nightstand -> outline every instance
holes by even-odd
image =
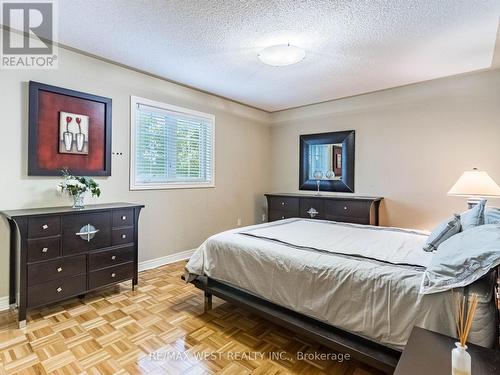
[[[451,375],[451,351],[455,346],[456,339],[437,333],[417,327],[415,327],[412,332],[402,355],[395,370],[394,375]],[[496,375],[500,374],[500,351],[481,347],[473,344],[467,344],[468,350],[472,358],[472,375]]]

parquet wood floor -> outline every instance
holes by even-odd
[[[28,317],[28,326],[23,329],[17,329],[15,311],[0,312],[0,374],[194,374],[324,374],[347,375],[374,375],[380,373],[351,360],[343,362],[313,358],[297,359],[297,352],[332,354],[327,350],[267,321],[215,298],[213,310],[203,314],[203,293],[180,279],[185,261],[140,273],[139,288],[135,291],[130,291],[130,283],[123,283],[116,287],[87,295],[84,300],[76,299],[31,312]]]

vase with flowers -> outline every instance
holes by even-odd
[[[63,181],[57,185],[58,191],[61,193],[67,192],[73,199],[74,204],[73,204],[72,208],[76,209],[80,209],[84,208],[84,200],[86,192],[90,192],[92,197],[99,197],[101,193],[100,187],[95,180],[90,177],[82,176],[76,176],[72,175],[69,171],[63,169],[62,173],[63,177]]]

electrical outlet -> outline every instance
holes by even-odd
[[[237,221],[237,226],[241,226],[242,224],[241,218],[238,218]]]

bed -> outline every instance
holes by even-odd
[[[455,332],[453,317],[454,293],[467,294],[476,293],[479,297],[479,305],[470,337],[471,342],[491,348],[496,340],[496,311],[494,301],[494,277],[488,276],[465,288],[448,292],[426,295],[419,294],[423,273],[434,254],[421,251],[429,233],[420,231],[343,223],[328,221],[295,218],[226,231],[211,237],[197,249],[187,264],[185,278],[206,292],[207,304],[212,294],[245,306],[279,323],[307,334],[337,350],[349,352],[355,357],[383,370],[390,371],[397,361],[414,325],[453,336]]]

